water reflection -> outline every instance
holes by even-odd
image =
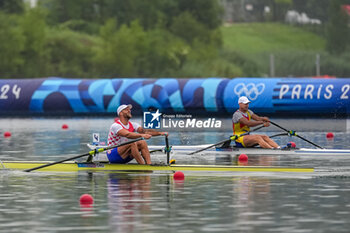
[[[151,213],[151,201],[150,203],[151,195],[150,191],[151,187],[151,177],[146,175],[147,176],[141,176],[131,177],[127,175],[114,174],[110,174],[107,182],[108,198],[108,203],[109,209],[111,213],[109,217],[109,221],[111,226],[116,227],[117,232],[133,232],[135,223],[140,221],[144,222],[149,220],[145,217]]]
[[[166,174],[157,175],[153,174],[123,173],[111,173],[106,175],[106,184],[108,216],[109,225],[114,232],[134,232],[156,230],[159,228],[164,230],[164,226],[160,228],[160,225],[167,225],[168,223],[162,220],[171,214],[176,196],[184,192],[185,181],[179,182],[174,182],[172,174]],[[92,181],[97,179],[91,178]]]
[[[49,232],[65,231],[88,232],[104,231],[113,232],[193,232],[208,231],[212,232],[223,231],[227,232],[233,229],[244,232],[255,232],[263,227],[267,232],[276,228],[288,229],[288,232],[297,232],[301,229],[319,229],[317,223],[329,223],[323,225],[324,229],[340,229],[332,223],[347,224],[347,217],[350,212],[349,179],[324,178],[314,179],[298,179],[256,176],[242,176],[232,177],[208,176],[201,174],[187,174],[183,182],[173,182],[172,174],[108,173],[88,173],[60,174],[38,173],[29,174],[11,173],[0,173],[0,212],[2,228],[5,232],[13,231],[20,232],[24,231]],[[79,197],[85,193],[90,193],[94,198],[94,204],[88,208],[84,208],[79,205]]]
[[[281,160],[279,156],[273,155],[265,155],[267,154],[261,155],[258,154],[254,155],[249,155],[247,160],[245,161],[239,159],[240,154],[226,154],[227,155],[223,154],[219,155],[212,155],[215,156],[215,164],[220,165],[225,165],[246,166],[278,166],[281,164]]]
[[[180,231],[185,229],[191,231],[216,231],[224,229],[225,231],[231,229],[239,222],[247,222],[254,221],[258,215],[262,214],[268,206],[269,201],[271,197],[270,182],[268,178],[241,177],[222,179],[219,181],[214,177],[187,176],[183,182],[176,182],[172,180],[172,175],[168,175],[159,177],[154,175],[120,174],[108,174],[107,183],[107,192],[109,215],[109,225],[113,228],[113,232],[157,231],[157,229],[171,229]],[[228,224],[216,224],[229,219],[233,220]],[[227,209],[222,209],[224,204]],[[253,205],[258,201],[259,205]],[[178,225],[181,221],[181,227]],[[194,221],[198,223],[193,224]]]

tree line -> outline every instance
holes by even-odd
[[[220,17],[222,10],[217,1],[207,0],[132,0],[128,1],[120,0],[42,0],[37,7],[33,8],[24,5],[21,0],[2,0],[0,4],[0,73],[2,78],[25,78],[53,76],[97,78],[98,77],[156,77],[197,75],[202,75],[205,70],[214,74],[211,70],[222,69],[221,75],[229,75],[231,64],[218,62],[219,56],[218,50],[222,44],[220,29],[221,21]],[[201,63],[201,67],[196,66]]]
[[[245,57],[237,57],[234,51],[224,51],[222,37],[220,29],[222,22],[221,17],[223,10],[218,1],[214,0],[76,0],[39,0],[36,8],[31,8],[20,0],[0,0],[0,72],[1,78],[30,78],[52,76],[76,78],[152,77],[205,77],[214,76],[229,77],[249,75],[258,76],[262,73],[257,66],[252,69],[242,70],[240,66]],[[344,19],[334,16],[330,12],[329,29],[330,35],[347,32],[342,23]],[[339,37],[334,37],[327,48],[331,53],[338,54],[344,51],[344,47],[338,47],[343,43],[346,47],[347,42],[340,41]],[[276,16],[292,1],[288,0],[269,0],[270,4],[275,7],[276,20],[280,19]],[[334,6],[334,13],[338,10],[342,0],[333,0],[339,4]],[[334,24],[342,26],[334,31]],[[295,0],[293,4],[299,3]]]

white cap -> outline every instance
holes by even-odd
[[[243,96],[239,98],[238,103],[239,105],[240,103],[247,104],[252,102],[245,96]]]
[[[132,109],[132,105],[130,104],[127,105],[123,104],[124,105],[120,105],[117,110],[117,113],[119,116],[120,112],[129,107],[131,109]]]

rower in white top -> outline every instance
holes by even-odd
[[[108,136],[108,146],[117,145],[125,142],[129,139],[134,139],[142,137],[145,139],[149,139],[153,136],[163,135],[167,135],[167,132],[159,132],[155,130],[151,129],[145,129],[135,122],[131,122],[132,115],[131,113],[132,105],[128,104],[129,105],[120,105],[117,110],[118,117],[120,118],[111,125]],[[106,152],[110,163],[127,163],[134,159],[140,164],[151,164],[150,154],[147,143],[143,140],[142,140],[108,151]]]

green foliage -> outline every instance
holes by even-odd
[[[211,29],[215,29],[221,26],[222,22],[220,17],[224,11],[218,3],[218,1],[208,0],[177,0],[179,7],[179,15],[183,12],[190,12],[191,15],[200,23],[204,25],[208,28]]]
[[[107,21],[105,26],[101,28],[102,47],[98,50],[96,58],[97,68],[102,74],[104,76],[113,77],[111,76],[120,77],[137,76],[137,65],[140,61],[141,54],[144,52],[146,34],[142,27],[141,27],[137,21],[133,22],[129,28],[127,25],[122,25],[119,30],[116,30],[116,25],[114,19]]]
[[[86,35],[68,30],[60,30],[56,29],[49,32],[47,38],[46,49],[50,55],[49,60],[48,71],[47,75],[53,76],[57,76],[75,78],[82,78],[96,77],[96,74],[93,73],[91,69],[92,65],[93,49],[97,43],[94,38]]]
[[[271,0],[272,6],[271,4],[272,9],[273,19],[275,21],[284,21],[285,15],[289,8],[292,6],[293,0]]]
[[[98,20],[99,15],[97,13],[95,4],[95,0],[58,0],[60,1],[54,0],[39,0],[39,4],[43,7],[47,9],[49,13],[48,18],[49,23],[55,25],[71,20],[76,20],[93,21]]]
[[[291,0],[275,0],[276,4],[285,5],[291,5],[293,1]]]
[[[235,24],[230,27],[226,27],[222,28],[223,39],[224,47],[233,50],[250,54],[254,53],[271,52],[289,49],[313,51],[318,51],[323,50],[325,43],[324,39],[312,33],[306,31],[301,28],[277,23],[243,23],[241,24]]]
[[[13,13],[17,14],[19,13],[23,13],[24,9],[24,1],[22,0],[0,0],[0,12],[9,13]]]
[[[241,73],[242,74],[247,77],[258,77],[262,75],[263,75],[261,68],[256,60],[253,56],[237,51],[227,51],[223,50],[221,53],[223,58],[232,64],[234,64],[238,67],[240,67]]]
[[[332,1],[328,0],[306,0],[308,1],[302,0],[293,0],[293,9],[294,9],[299,12],[304,12],[311,18],[315,18],[321,20],[323,23],[328,21],[328,11],[329,3]]]
[[[19,22],[19,26],[22,32],[25,39],[24,49],[22,53],[22,57],[24,61],[21,71],[21,73],[25,73],[27,77],[40,77],[40,75],[45,74],[48,65],[47,60],[49,54],[45,51],[46,37],[46,31],[47,31],[44,12],[40,11],[40,9],[33,9],[28,11],[20,18]]]
[[[140,68],[139,73],[142,76],[150,77],[171,76],[175,72],[182,67],[184,63],[190,49],[190,46],[185,43],[184,41],[179,38],[175,37],[169,32],[159,29],[155,29],[147,32],[147,48],[146,48],[142,65]]]
[[[217,1],[207,0],[192,0],[188,1],[166,0],[132,0],[128,1],[120,0],[83,0],[71,1],[41,0],[40,5],[48,10],[48,24],[56,27],[49,30],[52,34],[47,39],[47,46],[50,56],[48,70],[56,75],[75,77],[88,73],[91,78],[94,74],[103,77],[135,77],[146,76],[150,77],[171,76],[180,71],[188,64],[196,64],[201,62],[214,63],[218,56],[218,48],[222,45],[221,34],[218,28],[221,23],[220,17],[221,9]],[[92,35],[93,45],[88,46],[75,41],[85,37],[90,38],[85,33]],[[89,58],[83,57],[86,53]]]
[[[21,5],[22,1],[0,1],[0,73],[3,78],[25,78],[54,76],[83,78],[148,77],[197,77],[220,76],[225,77],[246,76],[250,77],[269,76],[269,54],[275,54],[276,76],[311,76],[315,74],[315,54],[321,54],[321,73],[331,75],[346,76],[350,74],[348,66],[349,57],[346,52],[336,57],[325,52],[326,39],[305,30],[309,27],[297,27],[274,23],[266,23],[234,24],[230,27],[220,27],[221,23],[220,16],[222,12],[217,1],[209,0],[92,0],[40,0],[40,7],[34,9],[15,7]],[[339,16],[334,11],[330,17],[328,28],[327,47],[334,54],[345,51],[344,42],[349,41]],[[286,10],[291,4],[291,0],[259,0],[259,4],[273,4],[278,14]],[[314,29],[320,34],[322,27]],[[299,8],[304,5],[299,1]],[[294,0],[295,4],[300,0]],[[323,5],[324,0],[320,0]]]
[[[55,25],[72,20],[81,20],[89,22],[96,22],[102,24],[112,17],[121,25],[129,25],[135,20],[139,20],[140,25],[147,30],[154,28],[162,24],[166,28],[172,24],[173,18],[178,16],[184,12],[189,12],[196,20],[210,29],[217,29],[221,24],[220,15],[223,13],[218,1],[208,0],[127,0],[73,0],[40,0],[40,4],[49,10],[49,19],[51,24]]]
[[[292,76],[299,77],[316,76],[316,67],[315,63],[316,59],[316,53],[309,51],[285,51],[283,52],[275,53],[276,69],[276,73],[279,76]],[[350,58],[345,56],[339,57],[332,56],[325,52],[320,52],[320,60],[321,74],[326,75],[341,77],[346,77],[350,72],[350,68],[347,61]],[[267,53],[264,57],[268,57]]]
[[[230,63],[227,61],[223,59],[218,59],[218,60],[203,62],[200,63],[196,62],[187,62],[182,68],[182,69],[177,72],[175,72],[173,76],[181,78],[181,77],[186,78],[210,77],[235,77],[240,76],[243,74],[241,70],[237,65]]]
[[[118,30],[115,22],[112,18],[102,27],[100,32],[101,42],[96,54],[95,60],[97,72],[102,74],[105,77],[133,77],[144,76],[153,77],[159,75],[170,75],[172,71],[176,70],[181,66],[189,48],[183,41],[175,37],[168,32],[163,30],[157,29],[149,31],[145,31],[137,21],[132,22],[130,26],[122,25]]]
[[[327,53],[321,54],[321,70],[323,74],[326,74],[331,76],[344,77],[349,77],[350,75],[350,68],[349,63],[350,57],[349,52],[347,53],[343,53],[342,55],[338,56],[333,56]]]
[[[236,24],[229,27],[223,27],[222,30],[224,46],[224,52],[222,54],[223,58],[237,65],[241,68],[244,75],[250,77],[269,76],[269,62],[270,54],[274,54],[275,60],[275,74],[278,76],[294,76],[298,77],[303,76],[316,76],[316,68],[315,64],[316,58],[316,54],[320,54],[321,58],[321,74],[334,75],[340,77],[347,77],[350,75],[348,62],[350,58],[346,52],[341,56],[333,56],[325,52],[326,41],[322,38],[299,27],[289,26],[272,23],[255,23],[253,24]]]
[[[126,24],[128,25],[135,20],[139,20],[140,24],[146,29],[152,28],[160,22],[169,20],[167,15],[168,11],[173,11],[174,7],[176,8],[176,1],[170,0],[150,0],[146,1],[142,0],[97,0],[77,0],[73,1],[67,0],[41,0],[41,5],[47,8],[50,12],[49,17],[51,24],[55,25],[74,20],[79,20],[89,22],[94,22],[100,24],[105,23],[108,19],[113,18],[122,25]]]
[[[115,17],[116,19],[121,25],[124,24],[130,25],[132,21],[138,20],[140,24],[143,28],[147,30],[155,27],[159,24],[166,24],[170,20],[163,9],[171,8],[174,3],[173,1],[159,0],[150,0],[146,1],[142,0],[131,0],[127,1],[121,0],[114,1],[109,1],[109,8],[106,10],[108,17]]]
[[[66,29],[70,30],[75,31],[86,33],[92,35],[97,34],[99,31],[100,25],[96,23],[92,22],[90,22],[78,19],[71,19],[73,20],[69,20],[59,25],[59,28],[62,29]]]
[[[345,12],[341,7],[343,0],[334,0],[330,3],[329,10],[329,21],[326,27],[327,51],[333,54],[339,54],[343,53],[346,49],[349,39],[349,31],[347,23],[348,17]]]
[[[16,16],[11,16],[4,14],[0,12],[0,72],[1,78],[13,78],[11,77],[19,78],[20,76],[18,71],[24,62],[24,58],[21,55],[25,47],[24,42],[25,44],[25,38],[22,33],[21,29],[16,25],[18,25],[18,21]]]
[[[275,63],[275,73],[279,76],[285,77],[292,76],[300,77],[305,76],[315,76],[316,72],[316,67],[315,63],[316,59],[316,53],[308,51],[303,51],[299,50],[299,51],[288,50],[286,51],[282,51],[274,53]],[[268,58],[270,54],[265,54],[265,57]]]
[[[210,35],[210,31],[206,29],[204,25],[200,23],[188,12],[185,12],[179,15],[180,16],[175,17],[172,25],[170,29],[173,34],[185,40],[187,43],[192,44],[193,41],[196,40],[204,41],[208,40],[208,36],[210,38],[209,33]]]

